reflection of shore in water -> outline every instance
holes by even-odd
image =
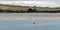
[[[50,18],[54,19],[52,18],[56,19],[55,18],[58,19],[60,19],[60,13],[0,13],[0,20],[30,20],[28,19],[32,20],[35,19],[33,20],[40,19],[52,19]],[[56,17],[57,17],[57,18],[56,18]]]
[[[0,16],[4,16],[8,17],[6,16],[11,17],[27,17],[31,16],[36,17],[42,17],[46,16],[47,17],[48,16],[53,17],[57,16],[55,17],[59,17],[60,15],[60,13],[0,13]]]
[[[60,17],[60,13],[39,13],[35,14],[30,14],[30,16],[37,17]]]

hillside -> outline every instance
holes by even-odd
[[[36,7],[24,6],[20,6],[14,5],[4,4],[0,4],[0,12],[19,12],[17,13],[24,12],[60,12],[60,8],[56,7],[58,8],[54,8],[44,7]]]
[[[14,5],[4,4],[0,4],[0,9],[5,10],[14,10],[12,11],[20,10],[18,11],[22,10],[26,10],[30,7],[28,6],[22,6]]]

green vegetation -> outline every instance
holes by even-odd
[[[0,8],[0,13],[60,13],[60,10],[54,11],[47,11],[49,10],[41,11],[34,10],[30,8],[26,11],[22,11],[24,10],[19,11],[17,10],[18,11],[6,10],[1,10]]]

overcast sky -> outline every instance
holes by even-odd
[[[17,5],[28,6],[35,6],[46,7],[60,7],[60,0],[24,0],[26,1],[22,0],[0,0],[0,4],[10,4]]]

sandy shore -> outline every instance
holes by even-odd
[[[47,20],[52,19],[56,19],[54,20],[60,19],[60,13],[0,13],[0,20],[40,20],[49,19]]]

